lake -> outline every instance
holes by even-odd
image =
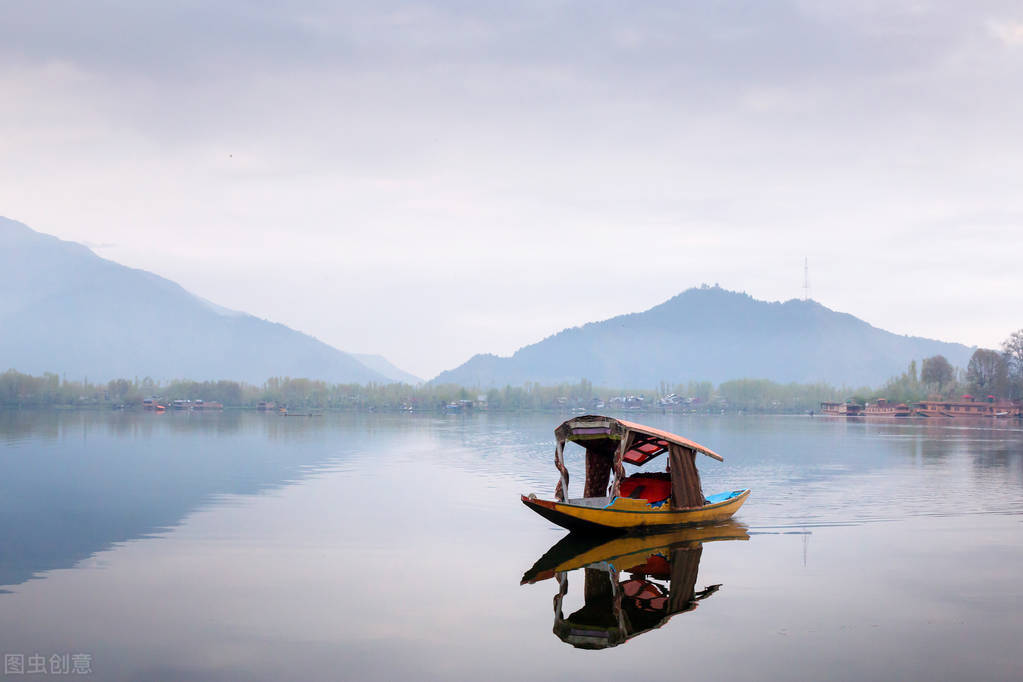
[[[725,463],[698,458],[705,494],[749,486],[753,494],[730,525],[698,534],[680,533],[645,546],[558,545],[566,533],[522,506],[520,492],[550,497],[555,483],[553,428],[570,415],[328,415],[295,419],[256,413],[168,414],[0,411],[0,644],[8,674],[87,672],[101,680],[445,680],[598,679],[775,680],[1019,680],[1023,674],[1023,430],[1017,422],[969,424],[920,420],[857,421],[799,416],[703,416],[635,415],[629,418],[690,437],[724,455]],[[521,585],[525,573],[588,556],[595,561]],[[573,496],[582,488],[582,451],[574,445],[566,452]]]

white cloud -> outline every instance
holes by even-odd
[[[93,5],[87,16],[44,10],[34,3],[9,3],[0,26],[0,151],[0,212],[63,238],[117,245],[118,261],[151,269],[222,305],[290,324],[340,347],[377,351],[415,373],[428,377],[479,352],[510,352],[564,326],[651,306],[689,286],[714,281],[770,300],[800,296],[803,257],[809,255],[815,294],[824,303],[896,330],[991,346],[1020,324],[1013,271],[1023,204],[1014,180],[1023,174],[1019,54],[990,39],[1001,36],[982,17],[1004,15],[1002,7],[906,3],[823,5],[652,4],[621,9],[577,2],[524,5],[380,4],[302,2],[252,8],[249,4]],[[914,290],[920,281],[941,282],[944,296],[921,298]]]
[[[1019,21],[1004,20],[1000,21],[992,20],[988,24],[988,28],[990,32],[994,37],[1005,45],[1013,47],[1023,45],[1023,22]]]

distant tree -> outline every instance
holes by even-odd
[[[909,402],[921,399],[923,397],[917,374],[916,362],[912,360],[906,371],[888,380],[880,390],[879,395],[883,396],[892,401],[901,402]]]
[[[711,382],[705,381],[689,381],[684,391],[677,392],[684,392],[687,397],[698,399],[702,402],[706,403],[710,400],[714,390],[714,386]]]
[[[115,402],[131,402],[141,400],[133,382],[123,379],[115,379],[108,382],[107,387],[107,393],[110,399]]]
[[[243,401],[242,395],[243,391],[242,387],[238,382],[222,380],[217,382],[216,387],[215,399],[226,405],[240,405]]]
[[[977,349],[968,363],[966,379],[971,389],[980,399],[989,394],[1000,396],[1006,393],[1008,378],[1008,364],[1005,357],[999,352],[988,349]]]
[[[1002,344],[1002,350],[1007,366],[1010,394],[1013,399],[1023,398],[1023,328],[1012,333]]]
[[[921,381],[926,384],[930,384],[935,386],[938,393],[941,393],[943,385],[950,384],[955,378],[955,369],[943,355],[938,355],[922,360]]]

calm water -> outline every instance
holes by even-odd
[[[81,653],[96,680],[457,679],[641,679],[766,680],[820,679],[1019,680],[1023,675],[1023,430],[1013,423],[974,427],[928,422],[856,423],[808,417],[645,417],[640,420],[691,437],[725,455],[724,465],[701,457],[705,493],[750,486],[753,495],[718,541],[677,538],[649,560],[645,550],[623,558],[620,548],[560,547],[543,557],[565,534],[518,503],[520,491],[549,497],[555,482],[552,433],[558,416],[391,416],[292,418],[251,414],[191,415],[0,412],[0,652],[32,660]],[[606,562],[526,585],[519,582],[538,560],[558,563],[588,549]],[[573,495],[581,488],[581,449],[569,456]],[[581,641],[619,643],[603,650],[575,648]]]

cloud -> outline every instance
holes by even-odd
[[[1007,46],[1013,47],[1023,45],[1023,22],[1007,20],[999,21],[992,20],[988,24],[988,28],[991,34],[998,40]]]
[[[943,314],[943,303],[964,290],[981,300],[1000,298],[1012,283],[991,284],[987,275],[1015,262],[1010,249],[974,250],[965,236],[982,224],[986,241],[1014,243],[1015,223],[975,221],[971,216],[1023,213],[1014,179],[1023,175],[1021,54],[1004,46],[1018,27],[1007,3],[615,3],[326,2],[5,3],[0,11],[0,153],[1,212],[65,238],[117,246],[121,263],[156,270],[217,303],[287,323],[343,348],[371,349],[426,377],[481,351],[507,352],[572,323],[649,307],[691,285],[713,280],[770,300],[800,295],[803,256],[809,256],[816,290],[831,307],[854,310],[880,326],[987,346],[1016,325],[1010,304],[991,311],[983,328]],[[912,292],[919,278],[954,283],[947,298],[922,299]],[[852,282],[886,281],[885,302]],[[943,255],[969,253],[957,269]]]

